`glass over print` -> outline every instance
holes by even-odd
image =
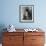
[[[20,8],[19,15],[20,13],[20,17],[18,18],[20,18],[20,22],[34,22],[34,5],[20,5],[19,10]]]

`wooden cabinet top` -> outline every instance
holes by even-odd
[[[25,32],[24,29],[16,29],[16,32],[3,32],[4,35],[21,35],[22,37],[23,33],[25,35],[45,35],[45,32],[35,32],[37,31],[33,32],[29,31],[31,32]]]

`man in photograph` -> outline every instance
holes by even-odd
[[[32,20],[32,9],[28,8],[30,7],[25,7],[24,13],[23,16],[23,20]]]

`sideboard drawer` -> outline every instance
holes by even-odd
[[[32,43],[35,44],[43,44],[44,42],[44,36],[32,36]]]
[[[3,46],[23,46],[23,33],[14,33],[8,32],[10,33],[4,33],[3,38]],[[21,34],[22,34],[22,35],[21,36]]]
[[[23,32],[4,32],[3,35],[8,36],[23,36]]]
[[[42,36],[43,34],[43,37],[45,33],[43,32],[26,32],[25,31],[24,36],[32,36],[30,35],[35,36]]]

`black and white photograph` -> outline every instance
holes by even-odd
[[[20,17],[20,22],[34,22],[34,5],[20,5],[19,8],[19,17],[20,15],[19,19]]]

